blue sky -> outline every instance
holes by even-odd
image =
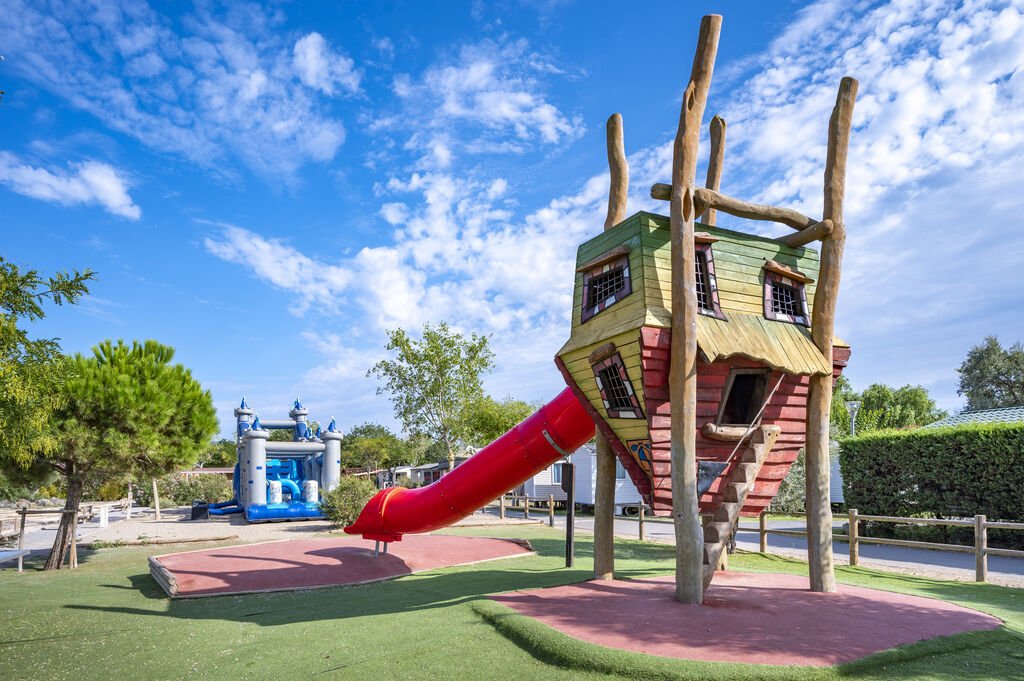
[[[92,295],[79,306],[55,309],[34,331],[61,338],[65,351],[80,353],[104,338],[153,338],[168,344],[212,393],[225,426],[242,394],[266,417],[280,416],[298,394],[318,419],[335,416],[345,428],[369,420],[392,423],[390,403],[364,374],[382,356],[386,329],[446,320],[463,331],[490,334],[498,365],[485,384],[493,395],[546,401],[564,386],[551,358],[568,335],[575,247],[602,228],[607,190],[604,120],[621,111],[631,172],[629,211],[668,211],[647,196],[651,183],[670,179],[671,146],[701,14],[719,11],[725,18],[707,115],[721,114],[728,122],[723,192],[820,216],[827,119],[842,75],[860,79],[850,154],[846,215],[848,235],[836,332],[854,347],[847,374],[858,389],[875,382],[925,385],[946,409],[960,408],[955,370],[969,347],[994,333],[1007,345],[1021,338],[1024,191],[1024,8],[1020,2],[731,2],[707,3],[475,2],[213,4],[124,2],[53,3],[0,0],[0,255],[43,270],[91,267],[99,273]],[[788,228],[720,216],[719,224],[769,235]]]

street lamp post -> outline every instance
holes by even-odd
[[[855,436],[855,422],[857,413],[861,405],[861,401],[846,401],[845,406],[851,419],[851,436]]]

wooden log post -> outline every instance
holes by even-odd
[[[859,562],[859,543],[858,510],[854,508],[850,508],[848,516],[849,538],[849,566],[857,566]]]
[[[829,122],[827,156],[824,177],[824,220],[832,221],[832,231],[822,242],[818,283],[813,305],[811,332],[815,344],[830,366],[832,365],[834,324],[846,232],[843,217],[847,155],[853,109],[858,83],[854,78],[844,77],[840,84],[835,106]],[[811,591],[835,592],[835,583],[832,544],[832,516],[829,497],[830,468],[829,449],[829,428],[833,378],[830,374],[811,376],[807,405],[806,446],[806,490],[808,562]]]
[[[767,510],[762,510],[758,517],[759,519],[759,553],[767,553]]]
[[[24,513],[24,509],[22,509],[19,526],[18,551],[23,551],[26,518],[26,514]],[[23,572],[23,555],[18,555],[18,572]]]
[[[504,520],[506,516],[506,496],[504,493],[499,500],[499,517]]]
[[[70,547],[69,568],[74,569],[78,567],[77,541],[78,519],[78,513],[77,509],[72,512],[71,542]]]
[[[702,20],[690,80],[683,95],[678,131],[674,143],[670,219],[672,315],[670,359],[671,470],[674,526],[676,538],[676,601],[689,604],[700,604],[703,600],[703,536],[696,489],[697,471],[695,454],[696,416],[697,303],[695,278],[694,231],[695,214],[694,193],[699,133],[716,56],[722,19],[721,15],[706,15]]]
[[[555,522],[554,499],[554,495],[549,495],[548,500],[548,504],[549,526],[554,528]]]
[[[159,521],[161,517],[160,501],[158,493],[157,479],[155,478],[151,478],[152,482],[152,488],[153,500],[155,512],[155,519]]]
[[[598,428],[595,436],[596,452],[596,473],[594,507],[594,580],[614,579],[614,506],[616,457],[609,442]],[[622,114],[616,113],[609,117],[606,126],[607,151],[610,175],[610,183],[607,215],[603,230],[609,230],[625,218],[629,176],[628,164],[625,156]]]
[[[717,115],[711,121],[709,126],[710,146],[710,154],[706,180],[706,188],[713,191],[718,192],[720,188],[724,157],[724,150],[726,127],[726,121]],[[708,207],[704,212],[700,221],[706,226],[715,226],[717,211],[712,207]]]
[[[645,511],[646,507],[642,500],[639,505],[638,514],[638,537],[639,541],[645,541]]]
[[[977,582],[987,582],[987,536],[986,515],[975,515],[974,520],[975,547],[976,577]]]

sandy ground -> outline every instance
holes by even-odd
[[[94,542],[114,542],[121,541],[220,538],[236,534],[239,541],[246,543],[292,539],[306,539],[340,531],[332,527],[329,521],[314,521],[274,522],[251,524],[238,515],[212,517],[208,520],[190,521],[190,508],[175,508],[162,511],[161,521],[156,520],[153,511],[146,511],[140,516],[133,513],[133,518],[110,524],[107,528],[100,529],[83,538],[83,544]],[[495,517],[476,513],[457,523],[455,527],[479,526],[536,525],[540,521],[517,519],[502,520]]]

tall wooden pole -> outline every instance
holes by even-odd
[[[722,117],[716,115],[711,121],[709,126],[710,138],[710,155],[705,187],[717,193],[720,189],[724,157],[726,122]],[[717,211],[709,206],[705,211],[700,221],[704,224],[710,226],[715,226]]]
[[[672,331],[670,357],[671,447],[673,512],[676,541],[676,601],[699,605],[703,599],[703,536],[696,489],[695,426],[696,399],[697,311],[693,236],[695,219],[694,192],[699,133],[716,55],[722,19],[721,15],[706,15],[702,20],[690,81],[684,93],[678,130],[674,145],[670,218],[672,289]]]
[[[614,508],[616,459],[610,444],[598,429],[595,436],[596,450],[596,473],[594,533],[594,579],[614,579]],[[607,149],[610,174],[610,186],[607,217],[604,226],[606,232],[625,218],[628,187],[628,165],[625,157],[622,118],[620,114],[616,113],[607,120]]]
[[[813,304],[811,333],[815,344],[831,366],[832,362],[835,311],[840,281],[841,267],[846,234],[843,215],[847,155],[852,115],[858,84],[855,79],[847,77],[842,79],[834,108],[829,122],[827,158],[824,176],[824,207],[823,220],[830,220],[834,228],[822,241],[818,282]],[[813,591],[835,592],[832,544],[832,517],[829,499],[830,468],[829,453],[829,431],[833,375],[811,376],[807,406],[806,471],[807,536],[810,585]]]

